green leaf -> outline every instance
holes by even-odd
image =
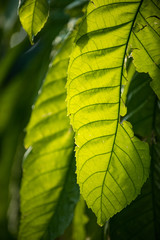
[[[19,237],[21,239],[32,239],[36,240],[43,239],[54,239],[61,234],[69,224],[73,216],[74,207],[79,197],[79,191],[76,183],[74,159],[73,154],[74,143],[73,138],[73,132],[69,124],[69,121],[66,115],[66,102],[65,104],[66,92],[65,88],[66,80],[66,75],[70,52],[72,48],[72,38],[68,37],[50,67],[41,91],[40,92],[36,103],[33,110],[30,122],[27,128],[27,135],[25,140],[25,144],[28,149],[23,165],[23,177],[21,191],[21,211],[22,213]]]
[[[132,239],[135,240],[139,240],[143,239],[150,240],[155,240],[154,223],[154,218],[153,211],[154,207],[152,201],[152,197],[151,188],[152,190],[150,179],[143,186],[141,195],[121,212],[116,215],[112,218],[111,217],[110,226],[110,238],[113,240],[118,240],[116,239],[124,240],[122,239],[128,240]]]
[[[129,119],[133,123],[133,127],[135,131],[142,137],[149,136],[149,141],[151,144],[151,158],[152,156],[151,172],[149,180],[145,183],[142,189],[141,195],[126,208],[122,212],[117,214],[111,219],[110,224],[110,238],[113,240],[124,240],[122,239],[128,240],[132,239],[135,240],[139,240],[143,239],[150,240],[159,239],[160,233],[160,203],[160,195],[159,191],[160,183],[160,127],[159,123],[160,121],[160,106],[157,100],[155,95],[150,87],[149,82],[150,78],[147,79],[147,74],[141,73],[136,73],[131,82],[128,95],[128,103],[130,103]],[[143,108],[138,106],[141,104],[138,105],[142,100]],[[138,88],[136,88],[138,80],[140,84]]]
[[[74,213],[74,217],[71,224],[70,225],[66,230],[63,236],[60,237],[61,240],[84,240],[88,239],[93,240],[99,240],[106,239],[104,235],[104,228],[99,226],[96,221],[96,217],[90,209],[89,210],[85,202],[81,195],[80,197],[80,201],[77,204]]]
[[[153,89],[159,98],[160,98],[160,78],[159,80],[160,72],[160,56],[159,52],[160,46],[160,4],[158,0],[150,1],[152,0],[144,0],[141,8],[137,16],[137,20],[133,29],[131,37],[131,46],[133,49],[133,53],[134,63],[138,72],[142,72],[149,73],[149,74],[152,79],[151,85]]]
[[[39,31],[43,28],[48,18],[49,12],[49,7],[48,0],[20,0],[19,11],[19,15],[21,23],[23,27],[28,34],[31,42],[33,44],[34,35],[35,37]]]
[[[130,36],[139,11],[142,5],[142,1],[110,1],[96,0],[89,3],[86,14],[80,26],[75,42],[75,47],[71,55],[68,77],[68,113],[70,114],[71,122],[76,133],[75,140],[76,141],[77,177],[81,192],[88,205],[97,216],[99,225],[103,225],[108,219],[128,205],[131,201],[135,199],[140,192],[142,186],[148,177],[150,161],[149,150],[147,143],[141,141],[134,136],[131,125],[127,122],[120,123],[120,115],[124,115],[125,112],[121,106],[121,94],[126,52],[129,45]]]
[[[77,205],[75,209],[73,221],[73,227],[72,238],[70,235],[70,239],[77,240],[85,240],[86,238],[86,233],[85,226],[89,219],[88,218],[86,214],[85,213],[85,208],[86,206],[83,198],[81,196],[80,200]]]

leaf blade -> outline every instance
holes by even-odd
[[[48,18],[49,14],[49,5],[47,0],[22,0],[24,1],[20,1],[19,10],[19,16],[23,27],[28,34],[29,36],[30,42],[33,44],[34,35],[35,37],[39,31],[43,28]]]
[[[143,1],[143,3],[140,11],[137,17],[137,21],[134,28],[133,29],[131,37],[131,45],[133,49],[133,53],[134,63],[138,72],[142,72],[149,73],[149,74],[153,81],[151,82],[151,86],[159,98],[160,98],[159,76],[160,74],[160,58],[158,52],[159,52],[160,44],[160,32],[159,30],[160,22],[159,18],[160,14],[160,10],[158,7],[158,1],[156,2],[151,1],[147,0],[148,1]]]
[[[148,176],[150,158],[147,144],[139,141],[134,135],[129,123],[126,122],[120,123],[121,91],[124,65],[126,52],[133,26],[142,3],[142,1],[131,1],[127,2],[117,1],[95,1],[88,5],[87,13],[83,20],[78,32],[75,44],[75,48],[72,53],[69,67],[68,82],[68,110],[73,128],[76,133],[75,141],[77,146],[76,150],[77,166],[77,177],[81,192],[89,207],[91,207],[98,218],[98,222],[101,226],[112,216],[123,208],[128,204],[138,195],[143,184]]]
[[[73,146],[74,148],[73,134],[66,113],[66,106],[65,99],[66,95],[65,91],[66,77],[66,71],[68,66],[69,56],[72,46],[72,39],[70,36],[65,42],[49,69],[42,90],[34,107],[30,121],[30,122],[27,128],[27,135],[25,141],[26,146],[28,149],[23,165],[23,177],[21,191],[21,209],[22,213],[20,230],[19,234],[19,238],[28,239],[32,236],[35,239],[54,239],[63,232],[70,222],[73,216],[74,207],[79,197],[79,191],[76,182],[74,167]],[[63,97],[56,97],[60,95]]]
[[[132,122],[135,132],[142,137],[147,137],[150,143],[151,151],[151,172],[150,177],[144,185],[142,189],[141,195],[134,201],[125,209],[120,213],[116,214],[110,221],[110,235],[111,239],[130,239],[132,235],[132,239],[140,239],[144,238],[150,240],[159,238],[159,199],[160,197],[158,189],[159,187],[159,173],[160,169],[159,158],[159,120],[160,116],[159,105],[156,96],[150,86],[149,83],[151,79],[147,74],[137,73],[133,77],[129,88],[127,104],[130,106],[128,118]],[[141,101],[143,103],[144,99],[148,101],[140,110],[138,109]],[[136,87],[138,81],[143,82],[139,84],[139,88]],[[141,120],[145,117],[145,122]]]

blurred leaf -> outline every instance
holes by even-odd
[[[92,209],[88,209],[87,205],[86,208],[86,214],[88,218],[88,221],[86,225],[86,240],[88,239],[91,240],[104,240],[104,239],[106,240],[106,238],[104,238],[104,227],[100,227],[97,223],[97,221],[96,217],[92,211],[90,210]]]
[[[72,0],[50,0],[50,15],[45,26],[42,30],[34,39],[36,43],[34,46],[30,47],[28,39],[23,40],[25,36],[20,29],[20,24],[17,19],[17,12],[18,0],[6,0],[0,2],[0,117],[0,212],[0,239],[10,240],[17,239],[17,226],[19,219],[19,196],[18,192],[21,172],[21,162],[24,149],[22,145],[24,134],[23,130],[27,123],[31,112],[31,106],[37,97],[37,93],[42,83],[48,67],[52,41],[62,28],[68,18],[64,13],[65,8],[69,3],[67,13],[75,17],[79,16],[86,1],[82,0],[70,1]],[[151,240],[153,238],[159,239],[160,234],[159,230],[160,220],[159,214],[160,210],[159,180],[160,138],[159,140],[160,130],[159,125],[160,119],[157,101],[153,92],[149,86],[151,79],[145,73],[137,74],[132,63],[133,71],[129,71],[127,87],[124,87],[126,75],[125,68],[121,71],[122,75],[122,84],[123,100],[121,106],[126,110],[123,101],[127,103],[128,111],[128,115],[124,119],[128,120],[133,124],[133,128],[135,132],[141,139],[146,140],[152,144],[152,173],[149,180],[145,185],[142,191],[142,195],[135,201],[133,207],[129,208],[132,204],[123,211],[123,216],[119,215],[112,219],[118,219],[114,229],[111,223],[112,236],[117,240],[126,235],[126,239],[134,234],[133,239]],[[49,220],[44,234],[41,239],[52,239],[62,234],[71,221],[74,207],[79,195],[77,186],[75,183],[75,164],[72,150],[68,159],[70,163],[64,179],[62,175],[64,184],[63,193],[58,196],[60,200],[56,206],[56,210]],[[140,24],[135,23],[132,34],[136,34],[144,45],[152,49],[149,53],[153,58],[153,62],[145,55],[146,64],[149,65],[147,72],[151,70],[152,74],[157,77],[156,72],[152,71],[155,63],[159,66],[159,56],[156,51],[154,53],[154,47],[159,45],[152,40],[159,41],[159,17],[158,17],[160,6],[159,0],[155,0],[149,1],[140,1],[143,2],[141,10],[137,17]],[[96,224],[96,217],[89,209],[85,210],[84,201],[78,203],[75,212],[75,216],[69,228],[72,232],[72,237],[80,239],[86,239],[95,240],[106,239],[103,233],[107,225],[102,228]],[[33,135],[33,148],[24,163],[24,166],[28,165],[28,170],[32,169],[33,165],[29,166],[29,162],[33,156],[38,156],[47,152],[46,148],[51,149],[50,137],[39,142],[46,134],[51,134],[55,131],[64,126],[65,122],[61,125],[58,117],[53,120],[56,125],[53,130],[49,117],[47,123],[51,126],[46,131],[43,127],[39,130],[28,129],[28,133],[26,140],[29,146]],[[90,25],[89,32],[84,36],[80,36],[85,40],[82,46],[82,63],[87,62],[84,56],[87,52],[83,52],[89,41],[91,45],[97,44],[93,40],[92,35],[98,34],[91,28],[99,22],[105,25],[105,21],[99,12],[100,10],[96,5],[97,0],[93,0],[90,4],[99,19],[96,23],[94,18],[88,19],[86,25],[83,29],[87,32]],[[128,2],[120,1],[112,1],[106,0],[103,4],[110,3],[109,13],[115,10],[122,13],[117,22],[123,23],[124,16],[122,8],[125,4],[126,9],[130,12],[130,5],[127,9]],[[112,41],[108,41],[110,35],[123,37],[120,31],[118,35],[114,34],[118,25],[108,27],[107,22],[104,31],[98,31],[99,36],[104,37],[104,41],[101,41],[102,46],[107,42],[112,42],[114,38],[110,37]],[[46,215],[38,217],[38,221],[35,219],[28,224],[37,226],[30,231],[36,231],[39,219],[47,216],[48,205],[43,205],[44,211]],[[132,51],[136,52],[135,62],[142,58],[137,58],[140,51],[144,51],[143,47],[136,42]],[[104,55],[105,49],[100,49],[96,56],[89,55],[89,64],[94,57],[96,62],[100,55]],[[86,75],[84,81],[72,89],[76,91],[91,80]],[[41,171],[45,171],[50,166],[46,164],[48,156],[39,156],[45,159]],[[94,72],[92,79],[96,81],[104,78],[100,73],[97,79],[98,74]],[[47,92],[44,87],[40,96],[46,91],[47,97],[52,97],[52,87]],[[46,183],[42,182],[38,187],[33,189],[32,195]],[[36,162],[37,169],[31,175],[35,173],[38,175],[39,164]],[[50,179],[49,186],[59,179]],[[144,71],[144,66],[142,61],[139,71]],[[57,95],[61,84],[57,80]],[[154,78],[154,84],[153,89],[159,87]],[[51,200],[53,195],[48,195],[45,201]],[[33,218],[40,214],[38,207]],[[62,75],[61,66],[56,76]],[[84,71],[83,64],[78,67],[80,71]],[[128,29],[131,23],[127,23],[123,28]],[[32,211],[30,215],[24,217],[32,220]],[[141,31],[146,36],[147,40],[142,38]],[[63,132],[61,136],[53,136],[59,139],[63,138]],[[80,122],[84,122],[84,114],[80,120]],[[102,6],[103,11],[106,12],[106,6]],[[56,42],[60,40],[59,35],[54,42]],[[138,0],[137,2],[133,1],[136,5],[141,2]],[[36,239],[31,235],[28,239]],[[156,14],[152,16],[153,8]],[[108,81],[107,69],[105,75]],[[112,59],[115,63],[117,56]],[[66,51],[66,58],[70,57]],[[54,158],[50,161],[54,165]],[[31,190],[32,186],[28,185],[27,187]],[[66,236],[70,240],[71,234]],[[91,64],[91,73],[94,66]],[[148,3],[152,8],[146,7]],[[29,204],[25,209],[30,209]],[[119,2],[122,7],[119,10]],[[128,100],[125,100],[128,92]],[[67,159],[66,153],[63,159]],[[64,30],[62,35],[67,34]],[[140,14],[143,13],[146,19]],[[129,81],[133,78],[136,81]],[[46,143],[41,147],[42,142]],[[38,229],[44,228],[44,225]],[[113,76],[112,81],[116,78]],[[89,220],[87,223],[86,216]],[[25,4],[25,0],[21,1]],[[72,22],[68,23],[72,26]],[[118,235],[122,232],[122,236]],[[28,235],[27,226],[26,231]],[[62,164],[62,162],[56,164]]]
[[[75,208],[74,215],[72,222],[62,237],[59,238],[62,240],[85,240],[86,238],[86,225],[89,219],[88,218],[85,212],[86,208],[86,205],[84,200],[81,195],[80,198],[80,199]]]
[[[80,200],[77,205],[75,209],[75,211],[73,221],[73,229],[72,238],[70,239],[77,240],[85,240],[86,238],[86,234],[85,225],[87,224],[88,220],[88,218],[86,214],[85,213],[85,206],[86,206],[84,201],[82,197],[81,196]]]
[[[56,8],[64,8],[69,4],[75,0],[51,0],[50,2],[50,6]]]
[[[38,32],[42,29],[48,18],[49,12],[49,7],[48,0],[20,0],[19,10],[19,14],[20,20],[24,29],[25,29],[29,36],[31,43],[33,43],[34,36],[36,36]]]
[[[75,17],[80,16],[82,15],[82,11],[85,6],[87,6],[88,0],[78,0],[74,1],[68,5],[65,9],[65,12],[69,14],[70,16]]]
[[[46,77],[43,86],[33,110],[30,122],[27,128],[27,135],[25,140],[25,144],[28,149],[29,146],[28,152],[23,164],[23,178],[21,192],[21,209],[22,213],[20,231],[19,237],[25,239],[35,238],[34,240],[42,238],[43,239],[53,239],[62,234],[71,221],[72,220],[74,207],[79,197],[78,187],[76,183],[73,150],[74,145],[73,136],[73,132],[69,124],[69,121],[66,115],[66,102],[65,104],[66,92],[65,87],[67,70],[69,57],[72,47],[72,37],[69,36],[60,50],[49,69]]]
[[[6,55],[9,55],[10,45],[10,39],[12,35],[15,31],[19,30],[20,24],[18,20],[17,13],[18,0],[12,0],[3,2],[3,6],[2,9],[0,6],[0,61],[6,58]],[[19,51],[17,47],[17,54],[19,54]],[[1,66],[1,71],[3,70],[3,66]],[[0,77],[1,78],[1,75]],[[1,80],[0,81],[1,83]]]
[[[5,81],[7,77],[7,76],[11,70],[11,68],[16,61],[19,56],[21,55],[24,50],[26,46],[26,42],[22,44],[21,44],[14,48],[13,49],[9,49],[8,53],[5,56],[0,62],[1,67],[0,72],[0,88],[1,86]]]
[[[12,180],[11,176],[13,167],[17,161],[22,161],[22,154],[16,154],[17,149],[22,145],[24,134],[24,129],[29,119],[31,111],[31,106],[36,99],[38,90],[41,85],[47,70],[49,62],[50,62],[49,57],[52,47],[52,42],[64,25],[69,20],[61,9],[54,11],[54,15],[48,20],[46,27],[43,31],[43,35],[39,37],[38,41],[34,46],[30,47],[29,41],[27,39],[15,47],[10,49],[8,44],[5,50],[6,54],[1,62],[0,74],[1,78],[0,91],[0,165],[0,217],[0,239],[9,240],[13,238],[12,218],[12,210],[9,206],[13,206],[12,201],[13,198],[10,193],[10,189],[12,185]],[[14,208],[14,214],[17,210],[16,216],[18,217],[19,209]],[[3,36],[3,41],[5,41],[6,37],[11,35],[6,32],[6,36]],[[17,171],[21,171],[21,164],[19,164]],[[22,27],[19,24],[17,31]],[[14,220],[15,224],[19,219]],[[8,212],[8,207],[11,209]],[[55,26],[53,31],[53,25]],[[14,239],[17,239],[16,235]]]
[[[78,202],[74,212],[74,217],[71,224],[70,225],[66,230],[63,236],[57,239],[60,240],[88,240],[86,239],[93,240],[103,240],[107,238],[104,238],[104,228],[99,226],[97,223],[97,221],[96,217],[90,209],[89,210],[87,206],[81,195],[80,201]]]

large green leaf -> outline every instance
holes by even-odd
[[[151,144],[151,155],[152,159],[150,179],[143,186],[141,195],[126,208],[122,212],[117,214],[111,219],[110,224],[110,236],[111,240],[124,239],[128,240],[132,239],[139,240],[158,240],[160,235],[160,195],[159,191],[160,185],[160,124],[159,126],[160,118],[160,108],[155,95],[150,87],[149,82],[149,76],[143,73],[140,74],[136,73],[132,80],[131,84],[129,88],[128,98],[127,102],[129,111],[128,116],[133,125],[134,131],[142,137],[148,137]],[[140,82],[139,86],[140,87],[136,88],[138,82]]]
[[[10,240],[17,238],[18,225],[19,221],[19,185],[21,178],[21,167],[22,157],[24,149],[23,145],[24,135],[24,129],[29,119],[33,102],[35,102],[35,97],[48,68],[49,62],[50,62],[49,57],[52,47],[52,42],[55,37],[68,21],[68,18],[63,14],[63,9],[50,9],[50,13],[51,17],[39,38],[39,40],[35,46],[30,46],[29,42],[27,38],[22,43],[11,49],[10,44],[17,33],[16,32],[21,30],[21,25],[17,17],[17,12],[18,0],[5,0],[0,8],[1,21],[0,26],[0,77],[0,239]]]
[[[33,43],[34,36],[36,36],[38,32],[42,29],[47,20],[49,13],[49,7],[48,0],[20,0],[19,13],[20,20],[24,29],[25,29],[29,36],[31,43]]]
[[[144,0],[141,8],[137,16],[137,20],[133,29],[131,37],[131,47],[134,49],[133,52],[134,63],[136,67],[137,71],[142,72],[149,73],[149,74],[153,80],[151,83],[151,85],[153,89],[159,98],[160,98],[160,77],[159,79],[160,73],[160,56],[159,52],[160,46],[160,4],[159,0]]]
[[[28,149],[23,165],[23,177],[21,191],[21,211],[22,213],[19,237],[21,239],[54,239],[63,232],[70,222],[73,216],[73,212],[75,204],[78,199],[79,195],[78,189],[76,183],[74,161],[73,151],[74,145],[73,136],[73,132],[69,124],[69,121],[66,115],[66,102],[65,104],[66,92],[65,88],[66,80],[66,75],[70,52],[72,48],[72,39],[70,36],[65,42],[50,67],[41,91],[33,110],[30,122],[27,128],[27,135],[25,140],[25,144]]]
[[[97,0],[89,3],[86,14],[79,28],[75,43],[75,47],[71,55],[68,77],[68,113],[70,114],[71,122],[76,133],[75,142],[76,140],[77,176],[81,192],[89,207],[91,207],[98,218],[98,223],[102,226],[111,216],[120,211],[135,198],[140,192],[141,187],[148,177],[150,161],[148,144],[134,137],[131,125],[127,122],[120,123],[120,115],[125,115],[125,109],[121,100],[121,95],[125,58],[132,30],[143,1],[109,1]]]

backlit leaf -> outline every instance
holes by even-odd
[[[86,14],[79,28],[75,43],[75,47],[71,55],[68,77],[68,114],[70,115],[71,123],[76,133],[75,139],[76,143],[77,177],[81,192],[89,207],[92,208],[98,219],[98,223],[102,225],[111,217],[116,213],[120,211],[136,198],[148,176],[150,163],[149,150],[147,143],[141,141],[135,137],[130,123],[125,121],[121,124],[120,119],[120,115],[124,115],[127,111],[122,106],[121,93],[123,82],[123,77],[126,54],[132,30],[143,1],[124,1],[94,0],[89,3]]]
[[[79,192],[76,184],[74,158],[73,153],[74,144],[73,137],[73,132],[69,124],[69,121],[66,115],[66,104],[65,100],[66,96],[66,91],[65,87],[66,81],[66,75],[70,52],[72,48],[72,39],[70,36],[65,42],[49,69],[48,73],[33,110],[30,122],[27,128],[27,133],[25,141],[25,144],[28,149],[23,165],[23,177],[21,191],[21,210],[22,214],[19,238],[24,240],[31,239],[37,240],[42,239],[53,239],[62,234],[71,221],[72,220],[74,207],[79,197]]]
[[[23,27],[28,34],[30,39],[31,43],[33,43],[34,36],[36,36],[38,32],[42,29],[47,20],[49,12],[49,7],[48,0],[20,0],[19,11],[19,16]]]
[[[160,49],[160,4],[159,0],[144,0],[141,8],[137,16],[137,19],[131,35],[131,46],[133,49],[133,53],[134,63],[138,72],[142,72],[149,73],[149,74],[152,79],[151,85],[153,89],[160,99],[160,53],[159,55]]]
[[[132,122],[134,131],[143,138],[147,136],[151,146],[151,162],[152,160],[150,177],[144,185],[142,189],[141,195],[121,212],[115,215],[110,221],[110,238],[113,240],[124,240],[122,239],[129,240],[131,239],[136,240],[140,240],[144,239],[148,240],[159,239],[160,233],[160,194],[159,190],[160,186],[159,182],[160,182],[160,124],[160,106],[154,93],[149,85],[150,79],[147,73],[136,73],[132,80],[129,88],[127,104],[130,106],[128,114],[128,119]],[[136,86],[139,81],[139,87]]]

